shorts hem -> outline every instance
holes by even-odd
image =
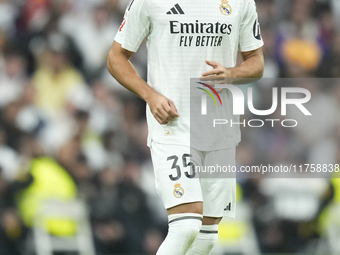
[[[221,218],[226,217],[235,218],[235,213],[223,213],[218,215],[214,214],[216,215],[212,214],[204,214],[203,212],[203,217],[208,217],[217,218]]]
[[[178,206],[184,204],[199,202],[202,202],[203,204],[203,200],[194,200],[190,201],[184,201],[177,204],[166,206],[165,207],[166,210],[170,209],[176,206]]]

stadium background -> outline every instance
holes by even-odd
[[[121,87],[106,71],[106,56],[122,19],[127,0],[0,0],[0,255],[29,254],[29,250],[34,247],[32,231],[39,220],[34,216],[45,201],[51,198],[61,204],[66,204],[76,198],[85,204],[91,231],[90,237],[98,254],[154,254],[167,232],[166,215],[155,191],[149,150],[146,145],[147,129],[143,102]],[[340,202],[339,183],[336,178],[322,179],[294,179],[290,180],[251,178],[241,178],[239,182],[240,203],[244,204],[251,216],[247,226],[254,227],[255,237],[262,254],[317,254],[318,248],[324,251],[323,255],[334,253],[328,239],[326,210]],[[270,0],[256,0],[263,38],[265,42],[264,51],[266,63],[264,77],[269,78],[340,78],[340,0],[296,0],[292,1]],[[327,163],[340,163],[340,127],[336,110],[334,118],[325,126],[303,129],[295,129],[288,134],[284,129],[277,129],[273,132],[262,130],[255,133],[243,132],[243,140],[238,149],[238,165],[254,165],[265,162],[275,164],[293,159],[297,162],[314,162],[322,155],[327,155]],[[325,105],[325,109],[330,104],[340,111],[340,86],[335,83],[331,86],[313,85],[313,92]],[[46,228],[56,236],[69,236],[75,232],[74,220],[51,219]],[[146,50],[144,44],[132,60],[142,77],[146,77]]]

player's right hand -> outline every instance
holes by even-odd
[[[155,93],[151,96],[150,96],[148,100],[146,100],[155,119],[161,124],[166,124],[170,121],[174,120],[176,117],[180,117],[175,106],[173,102],[169,99],[162,95],[158,93]]]

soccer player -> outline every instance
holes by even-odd
[[[124,19],[115,38],[108,56],[108,70],[122,85],[146,101],[147,105],[147,119],[149,131],[148,140],[154,168],[157,190],[168,213],[169,223],[168,234],[158,251],[157,255],[209,255],[217,241],[218,225],[223,216],[235,217],[235,178],[194,178],[196,174],[193,165],[206,165],[218,163],[220,165],[235,165],[235,149],[240,140],[240,129],[233,129],[226,139],[219,139],[195,148],[190,142],[190,78],[215,79],[262,78],[264,63],[262,48],[263,42],[261,36],[254,0],[215,0],[211,1],[201,0],[192,1],[186,0],[132,0],[127,7]],[[140,77],[129,60],[145,38],[148,50],[148,77],[147,82]],[[231,94],[225,89],[219,92],[225,107],[231,107]],[[242,53],[243,61],[240,66],[235,67],[238,51]]]

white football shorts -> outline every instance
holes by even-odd
[[[209,217],[221,217],[226,216],[231,217],[235,217],[236,201],[236,179],[229,174],[227,179],[224,175],[215,175],[216,171],[226,170],[226,167],[235,166],[235,153],[236,147],[222,150],[212,151],[199,151],[187,146],[177,145],[162,144],[152,141],[150,145],[152,159],[155,175],[155,181],[158,194],[161,198],[166,209],[185,203],[198,202],[203,202],[203,215]]]

